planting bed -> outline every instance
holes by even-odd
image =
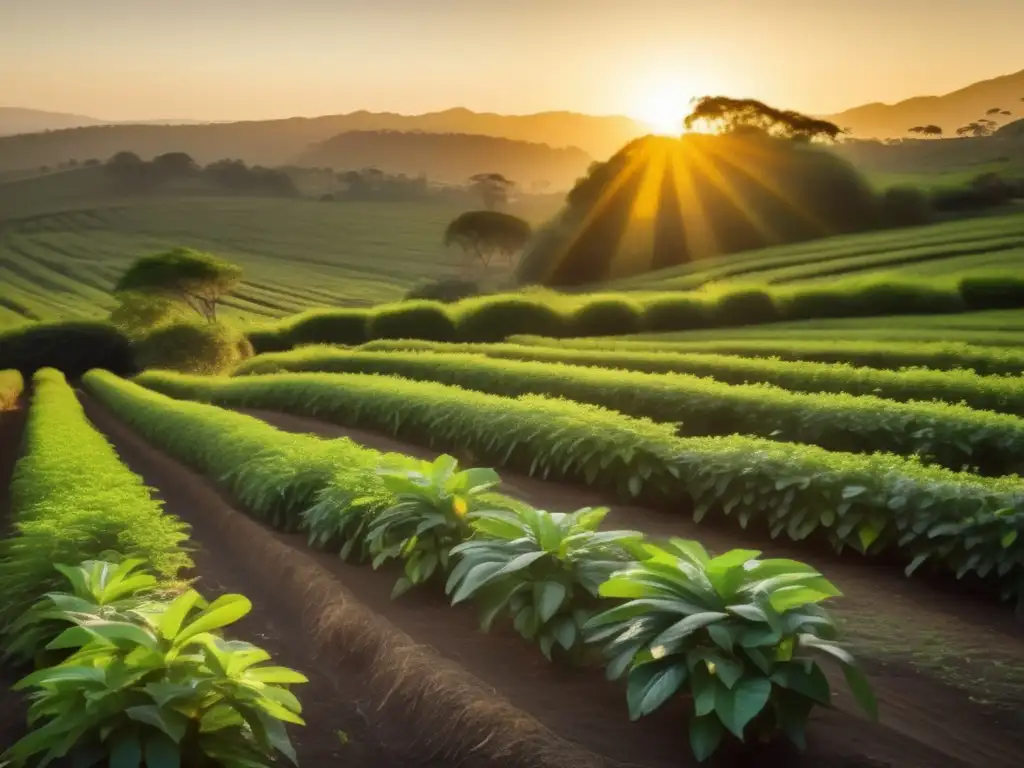
[[[495,691],[477,705],[493,707],[502,697],[545,723],[554,733],[576,740],[586,751],[562,752],[550,765],[686,765],[689,759],[684,734],[670,711],[630,726],[620,692],[595,674],[559,675],[518,639],[499,634],[484,639],[476,632],[474,616],[467,610],[452,610],[427,593],[413,593],[393,603],[388,597],[394,574],[345,565],[329,555],[312,555],[300,537],[270,533],[216,501],[212,485],[168,460],[90,404],[90,413],[112,436],[124,456],[151,483],[163,489],[191,489],[188,504],[192,518],[204,519],[230,533],[221,537],[224,549],[239,552],[231,567],[244,577],[277,587],[279,603],[296,605],[295,590],[304,590],[305,624],[315,623],[346,652],[355,640],[337,596],[353,596],[402,630],[413,640],[429,645],[446,660],[445,669],[457,664],[449,679],[434,675],[437,687],[431,700],[412,717],[436,717],[439,711],[450,713],[450,696],[474,696],[474,690],[461,684],[467,671]],[[883,703],[884,726],[875,726],[843,712],[818,714],[813,720],[809,753],[791,765],[888,766],[975,765],[1012,765],[1016,733],[990,711],[976,718],[964,713],[964,694],[911,680],[913,673],[897,666],[888,677],[906,677],[902,699],[888,694],[889,688],[879,688]],[[392,646],[372,671],[394,692],[385,711],[410,704],[409,688],[416,680],[388,680],[388,676],[412,674],[420,661],[411,651]],[[589,501],[572,490],[532,482],[526,492],[534,503],[553,502],[563,509]],[[299,432],[310,428],[308,421],[281,416],[275,418]],[[948,734],[945,724],[955,717],[965,724],[963,738]],[[432,731],[438,740],[457,736],[457,722],[446,731]],[[371,653],[372,630],[356,633]],[[511,759],[493,757],[492,765],[515,765]],[[523,491],[520,478],[511,485],[512,492]],[[558,491],[559,496],[543,496],[545,487]]]

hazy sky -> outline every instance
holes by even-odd
[[[914,95],[947,92],[977,80],[1024,69],[1024,0],[535,0],[0,0],[0,104],[86,114],[108,119],[252,119],[336,113],[362,109],[415,113],[459,106],[513,114],[558,109],[643,116],[665,100],[678,100],[682,111],[691,96],[712,93],[755,97],[786,107],[823,114],[870,101],[894,101]]]

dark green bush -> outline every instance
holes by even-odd
[[[566,318],[547,301],[512,295],[482,299],[461,310],[455,321],[459,340],[470,342],[491,342],[500,341],[513,334],[530,334],[550,336],[564,336],[568,326]]]
[[[367,332],[369,339],[408,339],[412,338],[436,341],[451,341],[455,339],[456,330],[453,322],[442,303],[430,301],[416,301],[382,307],[368,317]]]
[[[932,220],[933,212],[927,195],[921,190],[915,187],[907,186],[898,186],[887,189],[880,197],[880,212],[883,225],[889,227],[906,227],[927,224]]]
[[[476,296],[481,293],[480,285],[473,281],[454,278],[430,282],[415,287],[406,293],[405,300],[431,300],[446,303],[451,303]]]
[[[294,318],[283,330],[290,346],[314,343],[326,343],[356,345],[368,341],[367,330],[368,311],[363,309],[330,309],[308,311]]]
[[[711,319],[708,303],[687,293],[676,296],[656,299],[644,305],[642,324],[645,331],[678,331],[709,327]]]
[[[963,300],[955,289],[943,285],[920,282],[887,282],[880,281],[867,283],[850,291],[848,316],[878,316],[891,315],[956,313],[964,310]]]
[[[136,361],[139,367],[145,369],[160,369],[191,373],[217,374],[226,372],[253,354],[253,346],[247,338],[234,329],[218,324],[182,322],[158,328],[136,344]]]
[[[717,325],[734,326],[750,325],[773,322],[780,319],[779,310],[771,293],[766,290],[758,288],[743,288],[722,294],[715,303],[713,315]]]
[[[16,369],[27,379],[41,368],[55,368],[70,378],[76,378],[92,368],[103,368],[122,375],[130,375],[136,371],[131,342],[124,333],[106,322],[62,322],[24,326],[0,334],[0,369]]]
[[[588,302],[578,309],[570,318],[570,336],[600,336],[636,333],[642,329],[642,308],[636,303],[625,298],[602,297]]]
[[[973,310],[1024,307],[1024,277],[1008,275],[968,275],[961,278],[959,285],[960,294],[969,308]]]
[[[287,334],[280,330],[276,329],[264,329],[260,330],[252,330],[247,332],[247,337],[252,345],[256,354],[261,354],[269,352],[274,352],[285,351],[293,347]]]

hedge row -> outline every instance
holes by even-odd
[[[0,333],[0,369],[18,370],[26,379],[42,368],[55,368],[72,378],[77,378],[91,368],[98,367],[127,374],[136,370],[131,342],[126,335],[108,323],[87,321],[26,325]]]
[[[88,422],[74,393],[58,371],[42,369],[34,376],[34,393],[28,416],[24,454],[16,466],[11,485],[11,505],[15,534],[0,542],[0,627],[5,627],[49,589],[60,585],[62,577],[53,567],[54,563],[76,564],[89,559],[102,559],[107,551],[145,559],[159,576],[170,579],[193,564],[183,548],[188,526],[165,514],[141,479],[124,466],[111,444]]]
[[[960,576],[970,573],[998,582],[1005,598],[1024,598],[1024,492],[1018,479],[989,479],[928,466],[894,456],[833,453],[820,448],[745,437],[679,438],[670,426],[632,418],[594,406],[536,396],[505,398],[434,384],[427,394],[422,383],[380,376],[321,374],[290,374],[228,379],[149,373],[138,380],[146,386],[177,397],[201,400],[227,406],[269,408],[322,418],[351,427],[376,429],[450,453],[468,452],[477,460],[518,469],[533,475],[582,482],[612,490],[626,499],[640,498],[677,511],[689,500],[698,522],[709,512],[734,516],[742,527],[752,522],[800,540],[820,531],[839,549],[847,545],[869,554],[895,548],[909,563],[908,574],[927,560]]]
[[[24,388],[24,378],[20,372],[16,370],[0,370],[0,412],[14,409],[18,404]]]
[[[533,346],[512,344],[455,344],[410,340],[373,341],[360,349],[368,351],[420,351],[480,354],[495,358],[567,364],[656,373],[683,373],[709,377],[731,384],[768,383],[793,391],[813,393],[827,392],[877,396],[897,401],[930,400],[964,404],[972,408],[1024,415],[1024,382],[1018,377],[982,376],[963,370],[944,371],[924,369],[893,371],[843,364],[742,357],[717,354],[657,352]],[[235,370],[240,373],[257,373],[271,370],[284,357],[276,352],[250,359]]]
[[[970,370],[981,375],[1002,375],[1019,376],[1024,370],[1024,350],[1011,348],[978,346],[960,343],[928,342],[903,342],[791,339],[781,335],[771,339],[731,339],[690,341],[670,340],[568,339],[564,340],[525,335],[510,337],[509,342],[520,345],[609,351],[686,353],[694,352],[831,363],[842,363],[884,369],[900,369],[908,367],[921,367],[939,370]]]
[[[597,336],[735,326],[814,318],[954,313],[971,310],[1024,306],[1024,278],[1004,274],[968,275],[954,281],[847,279],[825,285],[755,286],[738,284],[698,292],[624,293],[569,296],[551,293],[497,294],[450,303],[419,300],[364,309],[312,310],[248,334],[257,352],[278,351],[310,343],[359,344],[380,338],[406,338],[439,341],[496,342],[518,333],[560,337]]]
[[[926,402],[899,403],[872,396],[796,393],[769,385],[732,385],[687,374],[653,374],[550,363],[488,358],[481,355],[423,352],[389,352],[351,351],[330,347],[307,347],[290,352],[265,355],[262,368],[248,367],[250,373],[266,370],[384,374],[419,380],[423,397],[431,396],[434,381],[503,396],[542,394],[606,407],[631,416],[646,417],[661,422],[679,422],[678,434],[692,436],[748,434],[777,440],[813,444],[832,450],[861,453],[879,451],[919,456],[924,460],[954,469],[977,466],[984,474],[1010,474],[1024,468],[1024,419],[944,403]]]

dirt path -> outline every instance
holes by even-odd
[[[810,560],[838,584],[845,593],[835,612],[844,622],[845,634],[864,658],[882,705],[886,728],[941,751],[945,757],[934,765],[950,765],[952,760],[974,765],[1019,765],[1024,751],[1024,651],[1023,630],[1004,607],[944,591],[924,580],[907,579],[899,569],[871,564],[858,557],[809,556],[806,550],[774,543],[768,546],[738,531],[725,531],[664,512],[615,504],[609,522],[658,536],[695,537],[716,552],[743,545],[766,549],[768,555]],[[373,448],[433,458],[437,453],[377,433],[344,428],[312,419],[282,413],[246,410],[280,429],[331,437],[346,436]],[[609,500],[591,491],[502,471],[506,491],[539,507],[560,510],[607,504]],[[841,685],[838,707],[855,711]]]
[[[23,408],[15,411],[0,412],[0,537],[8,535],[10,526],[10,510],[9,487],[15,465],[19,457],[27,410]],[[10,691],[10,686],[23,676],[17,671],[0,667],[0,751],[16,742],[25,733],[25,718],[26,704],[21,696]]]

